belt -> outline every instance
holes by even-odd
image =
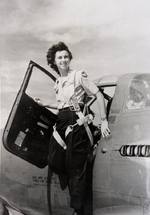
[[[69,106],[59,109],[59,111],[66,111],[71,110],[69,111],[74,111],[74,107],[72,106]],[[81,109],[82,110],[84,106],[83,102],[82,104],[81,102],[79,105]]]
[[[63,111],[72,110],[73,108],[73,106],[70,106],[66,107],[59,109],[59,111]]]

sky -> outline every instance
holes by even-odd
[[[86,70],[92,80],[107,75],[115,75],[133,72],[141,73],[150,72],[150,62],[149,58],[150,54],[150,0],[60,0],[4,0],[0,2],[0,45],[1,49],[0,54],[0,67],[1,81],[0,85],[1,119],[0,128],[2,128],[6,123],[10,110],[20,86],[29,62],[31,59],[51,71],[46,64],[46,53],[49,47],[53,44],[62,41],[66,43],[72,51],[73,55],[72,67]]]

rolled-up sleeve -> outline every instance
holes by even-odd
[[[99,90],[97,86],[91,81],[88,79],[88,76],[86,72],[84,71],[78,71],[77,74],[77,80],[78,82],[84,89],[89,96],[94,95],[96,95]]]

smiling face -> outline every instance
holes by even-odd
[[[62,76],[63,75],[67,75],[68,71],[69,71],[70,59],[68,51],[64,50],[60,51],[57,51],[55,55],[55,65],[56,65],[58,69]]]

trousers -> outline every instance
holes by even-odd
[[[59,112],[58,115],[56,123],[56,128],[59,134],[66,144],[67,145],[67,149],[64,156],[65,156],[64,163],[62,167],[67,179],[67,184],[69,189],[70,197],[70,206],[76,210],[77,211],[82,211],[86,210],[89,212],[81,213],[82,214],[91,215],[92,205],[92,172],[91,165],[88,161],[88,157],[90,150],[90,142],[84,126],[75,126],[71,132],[65,138],[65,132],[68,125],[72,125],[75,124],[78,117],[74,111],[69,110],[69,108]],[[50,142],[50,146],[53,145],[54,141],[57,141],[52,137]],[[86,204],[86,208],[85,210],[85,206]]]

